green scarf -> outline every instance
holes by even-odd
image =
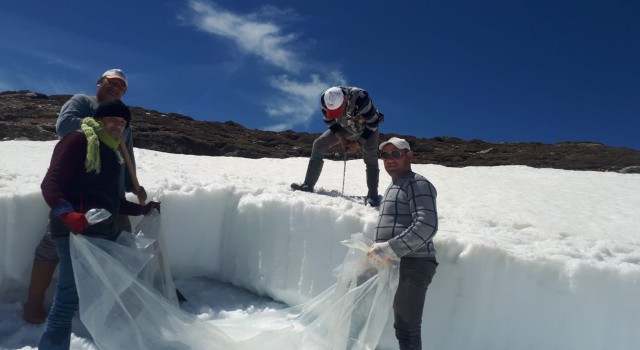
[[[97,121],[91,117],[83,118],[81,128],[87,139],[87,153],[85,163],[85,168],[87,172],[94,172],[99,175],[101,169],[100,152],[100,147],[99,143],[102,142],[114,151],[120,164],[124,163],[123,159],[118,149],[120,141],[111,137],[105,129],[103,121]]]

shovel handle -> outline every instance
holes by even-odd
[[[129,154],[128,150],[126,146],[122,141],[119,145],[122,153],[125,160],[126,164],[128,170],[134,187],[137,193],[138,191],[138,194],[140,190],[140,186],[136,175],[136,171],[132,161]],[[139,201],[141,205],[145,205],[145,202],[143,200],[139,200]]]

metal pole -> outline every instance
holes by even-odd
[[[342,188],[341,195],[344,196],[344,191],[346,172],[346,167],[347,153],[345,149],[343,147],[343,175]]]

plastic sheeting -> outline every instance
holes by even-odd
[[[156,210],[152,210],[149,214],[142,219],[136,226],[133,233],[123,232],[116,242],[129,247],[134,247],[138,250],[152,256],[149,260],[138,274],[138,277],[150,285],[163,295],[176,306],[178,306],[178,300],[174,283],[166,261],[164,252],[166,251],[164,239],[161,234],[160,219],[160,213]]]
[[[368,245],[361,234],[354,234],[350,240],[343,242],[349,249],[341,266],[336,269],[337,283],[305,304],[281,310],[229,320],[204,321],[180,309],[175,301],[175,290],[163,258],[158,215],[146,216],[136,230],[137,234],[126,238],[125,244],[73,235],[71,241],[72,262],[80,301],[80,317],[100,349],[223,349],[240,350],[271,349],[289,350],[310,349],[356,350],[375,349],[388,318],[397,285],[399,266],[394,263],[377,266],[370,265],[366,257]]]

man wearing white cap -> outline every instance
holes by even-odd
[[[97,89],[95,97],[82,94],[76,94],[64,104],[60,111],[56,124],[56,132],[60,139],[74,131],[79,130],[83,120],[87,117],[92,117],[100,104],[121,99],[128,87],[128,80],[121,69],[109,69],[103,73],[97,82]],[[49,226],[47,232],[36,249],[27,302],[24,307],[23,317],[27,322],[36,324],[44,322],[47,313],[44,307],[45,294],[59,261],[54,240],[51,237]],[[121,196],[124,197],[125,189],[129,192],[135,192],[131,179],[123,166],[120,170],[121,176],[126,181],[121,181]],[[127,126],[122,137],[134,162],[131,129]],[[131,230],[128,216],[118,216],[119,224],[123,229]],[[146,200],[146,193],[142,187],[139,193],[135,193],[140,200]]]
[[[366,175],[368,191],[365,203],[373,207],[377,207],[379,203],[378,188],[379,174],[377,147],[379,138],[378,126],[383,121],[384,115],[375,108],[367,92],[361,88],[336,86],[328,89],[321,95],[321,105],[325,123],[330,128],[314,141],[310,159],[303,184],[294,183],[290,186],[295,190],[313,192],[322,170],[324,156],[327,150],[336,145],[340,144],[347,153],[354,154],[361,148],[366,168]]]
[[[413,153],[408,142],[402,138],[393,137],[387,141],[380,144],[380,156],[383,160],[385,169],[391,177],[392,182],[386,190],[379,208],[379,215],[375,233],[375,242],[368,253],[368,258],[379,264],[394,260],[400,259],[399,282],[393,304],[395,333],[401,350],[421,350],[421,327],[423,310],[427,289],[435,274],[437,265],[436,252],[433,241],[438,229],[438,222],[436,202],[437,193],[435,187],[423,176],[412,171],[411,164]]]

